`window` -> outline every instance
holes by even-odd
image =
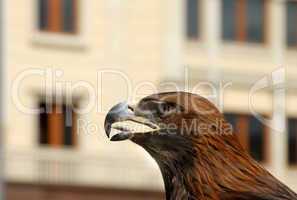
[[[223,0],[222,12],[223,14],[222,20],[223,32],[223,40],[230,40],[244,42],[253,42],[260,43],[265,41],[265,27],[266,19],[265,21],[266,15],[266,0]]]
[[[290,118],[288,121],[288,156],[288,160],[290,165],[296,165],[297,163],[297,118]]]
[[[199,11],[200,1],[198,0],[186,0],[187,4],[186,9],[187,7],[186,14],[186,22],[187,29],[186,31],[188,40],[189,39],[198,39],[199,35],[199,14],[200,16]]]
[[[257,119],[253,116],[249,115],[237,114],[227,113],[229,114],[225,114],[225,117],[228,122],[233,125],[234,132],[238,137],[240,142],[245,149],[250,153],[252,157],[258,161],[263,162],[267,161],[267,156],[266,151],[268,148],[266,144],[267,140],[267,127],[264,125]]]
[[[77,1],[79,0],[38,0],[38,24],[39,30],[44,31],[52,32],[71,33],[75,33],[77,30]]]
[[[287,43],[289,47],[295,46],[296,48],[297,44],[297,22],[296,24],[297,18],[297,2],[290,1],[288,2],[287,3]]]
[[[39,115],[39,143],[42,145],[47,145],[53,147],[74,146],[76,143],[75,124],[75,120],[76,116],[71,106],[65,105],[59,105],[55,104],[51,105],[41,102],[39,106],[42,111]]]

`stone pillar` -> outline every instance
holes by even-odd
[[[106,4],[106,15],[107,23],[110,23],[109,24],[105,26],[108,28],[107,33],[108,33],[107,38],[108,36],[107,41],[111,41],[108,45],[108,50],[106,53],[106,55],[108,59],[108,63],[113,64],[111,65],[116,65],[116,67],[121,67],[123,59],[124,54],[122,44],[123,46],[123,37],[125,37],[125,33],[123,28],[125,21],[124,22],[125,19],[123,15],[124,10],[123,9],[123,1],[119,0],[108,0]]]
[[[163,19],[162,23],[164,26],[162,31],[163,35],[162,39],[163,47],[162,57],[164,66],[161,66],[164,68],[163,73],[165,77],[162,79],[178,80],[183,79],[182,75],[184,74],[183,55],[183,44],[185,40],[185,5],[186,1],[176,0],[164,0],[160,2],[163,12]]]
[[[286,116],[285,99],[286,97],[284,85],[285,77],[285,69],[279,67],[284,67],[284,52],[286,48],[285,36],[286,30],[285,24],[286,19],[285,14],[285,0],[274,0],[269,2],[270,14],[269,23],[270,30],[267,32],[271,34],[269,40],[271,46],[271,50],[272,58],[274,58],[275,68],[280,68],[272,73],[272,79],[274,90],[272,95],[273,101],[273,109],[271,139],[270,147],[271,157],[270,155],[272,171],[275,175],[281,179],[285,178],[285,173],[287,162],[287,141],[286,120]]]
[[[202,24],[203,36],[207,50],[209,59],[209,63],[215,67],[216,65],[215,60],[217,59],[219,51],[221,40],[221,16],[222,18],[221,9],[222,4],[221,0],[206,0],[202,1],[202,12],[203,16],[202,18],[204,22]]]
[[[6,112],[4,109],[6,105],[7,107],[6,96],[5,85],[4,85],[7,81],[4,80],[6,76],[4,75],[6,72],[6,57],[5,50],[6,52],[5,37],[5,31],[6,31],[5,27],[7,22],[5,19],[5,15],[6,11],[5,6],[6,1],[2,0],[0,2],[0,98],[0,150],[0,200],[4,200],[4,184],[5,180],[4,167],[4,158],[5,160],[4,151],[4,141],[3,143],[6,124]]]
[[[219,83],[221,79],[220,68],[217,61],[219,56],[220,47],[222,39],[221,34],[221,26],[222,28],[221,22],[222,12],[221,14],[222,0],[203,0],[202,3],[202,12],[203,16],[202,18],[204,22],[202,23],[203,37],[207,51],[208,61],[208,78],[215,86],[218,94],[219,94]],[[210,99],[218,106],[221,111],[222,106],[218,95],[216,99]]]

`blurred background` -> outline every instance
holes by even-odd
[[[265,167],[297,192],[297,108],[296,104],[297,56],[297,0],[291,0],[103,0],[1,0],[0,48],[2,89],[0,96],[2,105],[0,149],[0,198],[8,200],[29,199],[35,200],[44,199],[71,200],[90,199],[130,199],[164,199],[162,178],[155,162],[139,147],[129,142],[117,143],[110,143],[102,130],[105,114],[111,106],[128,98],[133,90],[133,101],[155,92],[155,86],[160,91],[176,90],[175,86],[182,90],[195,92],[207,97],[217,105],[238,131],[238,135],[243,146]],[[90,100],[94,100],[96,105],[91,108],[88,113],[80,114],[75,111],[76,107],[84,107]],[[30,108],[50,109],[54,112],[46,112],[27,114]],[[79,85],[77,81],[83,81],[94,88],[95,97],[86,91],[86,84]],[[65,92],[66,82],[75,88],[73,95]],[[261,79],[269,83],[253,89]],[[250,93],[252,96],[252,109],[259,115],[257,118],[251,111]],[[260,122],[259,116],[265,117],[267,123]],[[271,124],[275,124],[282,129],[273,129]],[[282,87],[273,87],[280,83]],[[72,99],[71,105],[66,99]]]

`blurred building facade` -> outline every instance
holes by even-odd
[[[275,0],[176,0],[126,1],[114,0],[102,1],[80,0],[37,0],[21,1],[11,0],[6,3],[7,60],[6,65],[7,89],[6,93],[5,150],[5,173],[8,186],[7,193],[8,199],[18,199],[25,196],[34,199],[46,198],[51,199],[83,198],[87,192],[88,198],[117,199],[123,198],[132,199],[162,199],[163,182],[158,168],[152,159],[140,148],[129,142],[113,144],[109,142],[102,131],[105,114],[111,106],[120,101],[127,100],[127,96],[133,93],[134,101],[155,91],[153,85],[158,85],[160,90],[174,90],[173,83],[181,89],[196,92],[209,98],[224,112],[237,131],[240,128],[239,137],[244,147],[248,149],[252,155],[281,180],[297,191],[297,110],[294,104],[297,98],[293,84],[297,76],[297,23],[297,1]],[[90,106],[88,113],[75,113],[78,108]],[[32,108],[47,111],[42,113],[33,112]],[[287,91],[283,91],[285,76]],[[67,87],[72,88],[73,94],[68,93]],[[263,115],[264,124],[258,120]]]

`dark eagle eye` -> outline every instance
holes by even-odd
[[[158,109],[158,113],[160,117],[165,117],[169,115],[178,111],[178,108],[174,103],[162,102],[160,104],[159,102]]]
[[[158,117],[163,118],[168,116],[174,113],[177,113],[181,111],[184,111],[183,107],[180,106],[175,103],[171,102],[167,102],[155,99],[152,99],[148,98],[144,100],[143,100],[139,103],[135,112],[138,112],[138,114],[145,115],[153,117]]]

